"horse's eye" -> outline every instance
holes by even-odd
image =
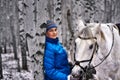
[[[89,46],[89,49],[92,49],[93,48],[93,44]]]

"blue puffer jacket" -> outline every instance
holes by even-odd
[[[44,80],[67,80],[67,77],[70,73],[70,69],[67,58],[67,54],[65,50],[61,44],[59,42],[58,38],[54,39],[53,39],[46,37],[46,42],[45,47],[46,45],[45,49],[44,58],[44,65],[43,63],[44,71],[44,77],[45,75]]]

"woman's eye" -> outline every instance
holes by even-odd
[[[93,44],[89,46],[89,49],[92,49],[93,48]]]
[[[57,31],[57,28],[54,30]]]

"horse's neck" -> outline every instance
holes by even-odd
[[[120,38],[119,33],[113,26],[110,28],[108,26],[104,26],[101,28],[105,36],[105,40],[107,40],[105,42],[107,43],[102,44],[104,43],[102,43],[98,44],[100,45],[104,44],[103,45],[105,44],[106,46],[107,47],[103,46],[105,47],[101,46],[101,51],[100,49],[101,53],[105,54],[103,55],[105,56],[109,53],[110,53],[109,58],[106,59],[110,61],[111,59],[111,61],[116,60],[118,60],[119,56],[120,55],[116,55],[120,53],[119,52],[118,50],[120,50],[120,43],[119,42]]]
[[[105,55],[108,55],[110,50],[111,50],[112,44],[113,42],[112,37],[113,39],[112,35],[113,36],[111,31],[109,27],[104,24],[102,24],[100,28],[102,32],[103,36],[104,34],[104,39],[102,39],[102,37],[100,33],[97,35],[98,51],[97,56],[99,56],[99,58],[103,58],[107,56]],[[110,58],[109,58],[110,60],[112,59]]]

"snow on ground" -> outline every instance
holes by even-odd
[[[2,63],[3,75],[3,79],[0,80],[34,80],[33,77],[32,73],[28,71],[24,70],[21,70],[19,73],[17,68],[19,67],[18,66],[17,63],[18,65],[17,60],[14,59],[14,54],[12,53],[5,53],[1,55],[2,57]]]
[[[15,72],[17,71],[13,72],[9,70],[10,71],[5,71],[3,72],[4,76],[3,74],[4,78],[0,80],[34,80],[32,76],[34,76],[28,72],[23,70],[24,71],[19,72]]]

